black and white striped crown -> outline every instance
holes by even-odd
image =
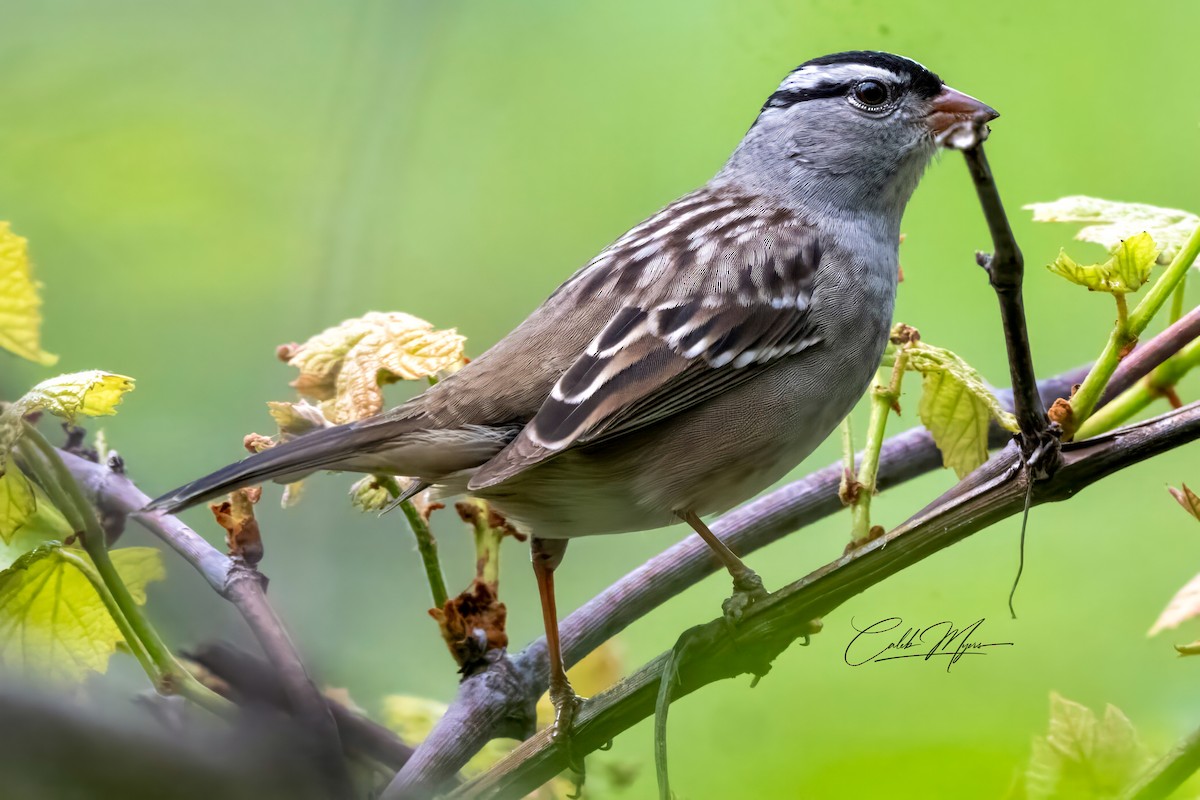
[[[790,73],[764,104],[763,109],[786,107],[802,101],[843,95],[853,83],[866,79],[876,79],[892,84],[904,85],[921,97],[932,98],[942,89],[943,82],[937,75],[916,61],[890,53],[875,51],[849,51],[815,58],[800,65]]]

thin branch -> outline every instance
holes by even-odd
[[[1038,474],[1052,474],[1057,462],[1056,449],[1057,437],[1048,433],[1049,423],[1038,389],[1023,305],[1022,288],[1024,266],[1023,257],[1014,237],[983,148],[984,133],[978,127],[973,145],[962,150],[988,225],[994,248],[993,255],[977,253],[977,261],[986,271],[999,303],[1008,356],[1014,402],[1014,412],[1019,425],[1022,451],[1027,458],[1039,453],[1039,463],[1033,466]]]
[[[337,796],[350,796],[350,783],[335,722],[319,690],[309,677],[295,648],[275,613],[266,600],[262,577],[253,568],[222,554],[175,517],[161,513],[136,513],[150,501],[127,477],[75,455],[59,451],[66,467],[79,483],[95,496],[103,494],[107,507],[123,511],[182,555],[201,573],[213,588],[239,610],[279,674],[297,717],[313,740],[332,791]]]
[[[689,637],[705,644],[677,654],[678,685],[672,695],[679,697],[715,680],[744,673],[762,674],[775,656],[806,631],[811,620],[825,616],[857,594],[929,556],[1022,510],[1026,491],[1022,455],[1012,446],[887,535],[829,564],[752,606],[736,630],[718,619],[692,630]],[[1200,402],[1064,450],[1062,467],[1052,478],[1034,483],[1033,504],[1062,501],[1112,473],[1200,438]],[[586,703],[573,729],[572,744],[576,754],[588,753],[653,712],[659,680],[670,653],[665,653],[614,688]],[[484,775],[452,794],[457,798],[519,798],[567,767],[567,754],[543,732],[524,743]]]

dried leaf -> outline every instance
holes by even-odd
[[[1158,247],[1148,233],[1139,233],[1121,242],[1108,260],[1099,264],[1079,265],[1062,251],[1048,269],[1072,282],[1086,287],[1090,290],[1116,294],[1123,294],[1135,292],[1148,281],[1158,253]]]
[[[32,484],[14,463],[9,463],[0,478],[0,538],[5,544],[9,543],[22,527],[33,518],[38,506]]]
[[[1197,496],[1186,484],[1182,484],[1182,489],[1177,489],[1168,486],[1168,490],[1171,494],[1184,509],[1196,519],[1200,521],[1200,496]]]
[[[989,421],[994,418],[1005,429],[1015,431],[1017,427],[1015,417],[1000,406],[999,402],[976,371],[952,351],[916,341],[905,346],[908,354],[907,369],[923,374],[923,388],[919,408],[919,416],[942,453],[944,466],[952,468],[961,479],[987,459],[987,432]]]
[[[1066,800],[1117,797],[1146,764],[1147,757],[1128,718],[1113,705],[1107,706],[1102,721],[1086,707],[1052,693],[1049,729],[1046,737],[1035,737],[1029,766],[1025,775],[1025,796],[1030,800]]]
[[[1039,222],[1090,223],[1075,235],[1078,240],[1097,243],[1109,249],[1117,247],[1121,241],[1141,232],[1148,232],[1162,248],[1157,262],[1164,265],[1170,262],[1200,223],[1200,217],[1184,211],[1141,204],[1125,203],[1084,196],[1071,196],[1047,203],[1034,203],[1024,207],[1033,212],[1033,220]]]
[[[40,346],[41,302],[38,292],[41,285],[32,279],[26,239],[13,233],[8,222],[0,221],[0,347],[17,355],[45,366],[53,365],[59,358],[42,350]]]
[[[217,522],[226,532],[226,541],[230,557],[240,558],[252,567],[260,562],[263,555],[263,548],[259,527],[255,517],[253,507],[261,497],[261,487],[256,486],[234,490],[224,502],[210,504],[210,508]]]
[[[0,574],[0,664],[42,679],[78,682],[91,670],[104,673],[110,656],[123,637],[91,582],[78,566],[62,555],[63,547],[56,543],[44,545],[25,554]],[[145,585],[165,577],[160,552],[152,548],[118,548],[109,554],[136,603],[145,604]],[[71,549],[68,554],[93,570],[84,551]]]
[[[333,422],[342,423],[370,416],[383,409],[381,386],[399,380],[411,380],[436,376],[439,372],[452,369],[463,361],[463,338],[453,330],[438,331],[428,322],[401,312],[371,312],[360,318],[348,320],[315,336],[302,345],[286,347],[280,351],[289,364],[300,369],[301,374],[292,384],[302,396],[325,403],[323,409]]]

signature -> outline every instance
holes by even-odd
[[[922,628],[906,627],[896,636],[893,632],[901,629],[904,623],[901,617],[889,617],[861,629],[851,620],[856,633],[847,646],[844,656],[845,662],[851,666],[861,666],[868,663],[908,658],[921,658],[927,662],[941,656],[947,658],[946,672],[965,655],[986,655],[986,647],[1012,646],[1014,642],[983,642],[971,640],[986,619],[980,619],[962,628],[957,627],[947,619]]]

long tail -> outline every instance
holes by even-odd
[[[152,501],[145,509],[175,512],[223,495],[233,490],[264,481],[289,478],[298,479],[319,469],[353,469],[352,460],[376,450],[383,444],[403,434],[421,428],[422,422],[418,417],[366,425],[354,423],[314,431],[256,454],[189,483]]]

